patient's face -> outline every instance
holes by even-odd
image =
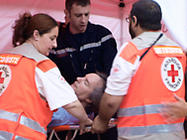
[[[80,101],[85,101],[85,99],[89,98],[90,95],[95,88],[101,85],[102,85],[102,81],[101,76],[100,78],[97,74],[93,73],[90,73],[83,77],[78,77],[76,81],[71,85],[75,92],[77,96]]]

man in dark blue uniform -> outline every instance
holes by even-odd
[[[62,74],[71,85],[76,79],[79,75],[81,77],[88,73],[91,73],[97,71],[103,72],[108,75],[115,55],[117,51],[116,42],[111,32],[106,28],[100,25],[96,25],[89,22],[90,8],[90,0],[66,0],[66,7],[65,12],[66,16],[69,21],[67,25],[60,23],[59,34],[57,41],[58,47],[50,53],[50,57],[57,65],[61,71]]]
[[[75,81],[77,77],[82,77],[89,73],[92,73],[97,71],[105,73],[107,75],[109,75],[113,60],[117,52],[116,42],[111,32],[106,28],[100,25],[93,24],[89,22],[90,10],[90,0],[66,0],[66,6],[65,13],[67,20],[67,24],[60,23],[59,34],[57,41],[57,47],[51,52],[49,57],[56,63],[62,74],[69,84],[71,84]],[[117,132],[115,128],[105,134],[101,136],[101,139],[106,140],[113,140],[117,139]],[[89,139],[93,139],[96,140],[96,137],[91,136]],[[80,140],[85,139],[81,136]],[[88,136],[84,138],[88,139],[88,138]]]

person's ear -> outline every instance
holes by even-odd
[[[39,31],[38,30],[34,30],[33,33],[33,37],[35,41],[38,41],[40,36]]]
[[[136,26],[137,24],[137,17],[136,16],[132,16],[131,20],[132,18],[132,24],[133,22]]]
[[[64,10],[65,16],[68,20],[70,16],[70,15],[69,11],[66,9]]]
[[[92,100],[88,98],[84,100],[87,101],[85,102],[91,104],[92,102]]]

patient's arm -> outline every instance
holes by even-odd
[[[89,125],[92,125],[92,122],[88,117],[83,107],[79,101],[78,100],[74,102],[66,105],[62,107],[64,107],[64,109],[65,109],[71,114],[77,118],[79,119],[80,125],[80,134],[84,133],[85,131],[85,127]]]

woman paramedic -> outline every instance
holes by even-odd
[[[23,14],[15,21],[13,37],[13,42],[14,48],[5,52],[0,54],[0,140],[18,140],[35,139],[42,140],[46,139],[46,128],[51,119],[53,112],[62,107],[80,120],[81,133],[85,133],[85,125],[91,125],[92,121],[87,116],[82,106],[78,100],[73,90],[68,83],[64,80],[55,64],[51,60],[46,57],[51,49],[57,47],[56,40],[58,33],[58,26],[56,21],[48,15],[44,14],[36,14],[32,16],[31,14],[27,12]]]

